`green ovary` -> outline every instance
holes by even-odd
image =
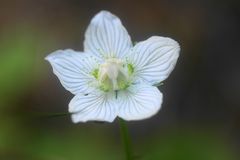
[[[101,64],[98,69],[93,70],[91,74],[97,79],[98,83],[98,88],[103,91],[107,92],[112,90],[116,91],[117,90],[122,90],[128,88],[131,83],[131,76],[134,70],[133,66],[130,64],[124,65],[122,61],[119,59],[114,58],[110,58],[106,60],[105,63]]]

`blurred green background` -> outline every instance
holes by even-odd
[[[58,49],[71,48],[77,50],[82,50],[85,30],[93,15],[102,10],[108,10],[119,16],[134,41],[144,40],[153,35],[168,36],[177,40],[182,48],[180,57],[176,67],[171,75],[160,88],[164,95],[164,101],[161,111],[154,117],[145,121],[128,122],[133,142],[134,151],[137,159],[144,160],[238,160],[240,148],[240,65],[239,61],[240,11],[240,3],[236,0],[204,0],[200,1],[180,0],[161,0],[135,1],[119,0],[115,1],[79,0],[0,0],[0,7],[0,156],[0,160],[124,160],[124,153],[118,131],[119,127],[117,121],[113,123],[91,123],[73,124],[68,116],[46,116],[50,114],[67,112],[67,106],[73,96],[62,87],[57,79],[53,74],[50,65],[43,59],[46,55]]]

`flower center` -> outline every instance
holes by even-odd
[[[115,91],[118,90],[125,89],[129,86],[130,82],[130,75],[132,74],[132,70],[133,68],[131,65],[131,72],[129,72],[129,64],[127,65],[124,64],[122,60],[115,58],[108,58],[104,63],[99,66],[99,69],[93,71],[93,73],[94,77],[98,80],[100,89],[104,91],[115,90]]]

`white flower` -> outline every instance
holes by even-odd
[[[112,122],[118,116],[125,120],[139,120],[151,117],[156,114],[161,107],[162,101],[162,93],[155,86],[167,78],[173,69],[175,65],[179,55],[180,48],[178,43],[172,39],[164,37],[154,36],[133,46],[130,37],[121,22],[119,18],[107,11],[101,11],[92,19],[90,24],[87,29],[85,36],[84,47],[84,52],[77,52],[70,49],[55,51],[46,57],[53,67],[53,71],[59,79],[62,85],[69,91],[75,95],[69,105],[69,112],[72,113],[71,118],[74,123],[90,121],[91,120]]]

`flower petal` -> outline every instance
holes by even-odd
[[[136,44],[128,58],[130,62],[133,65],[136,79],[134,80],[147,83],[152,85],[157,84],[166,79],[174,68],[176,63],[179,56],[180,48],[179,44],[174,40],[170,38],[155,36],[152,37],[144,41],[140,42]]]
[[[126,30],[122,24],[119,18],[116,16],[107,11],[102,11],[95,15],[94,17],[91,21],[89,25],[85,34],[84,49],[85,52],[89,52],[94,54],[96,56],[102,58],[107,58],[111,57],[120,58],[127,54],[132,46],[131,40]]]
[[[52,53],[45,58],[45,59],[49,61],[52,66],[53,70],[55,74],[59,79],[61,83],[65,88],[67,90],[74,94],[83,93],[87,93],[91,92],[94,88],[90,85],[95,81],[95,78],[90,74],[92,70],[93,71],[94,67],[97,67],[97,61],[92,55],[85,53],[78,52],[69,49],[65,50],[59,50]]]
[[[71,117],[74,123],[90,121],[104,121],[111,122],[116,118],[117,114],[117,110],[116,101],[114,101],[114,96],[113,92],[94,92],[94,93],[86,95],[79,94],[74,97],[71,101],[69,105],[69,113],[73,113]]]
[[[143,85],[134,85],[130,86],[127,90],[119,92],[119,101],[120,109],[118,115],[120,117],[126,120],[139,120],[149,118],[157,113],[161,107],[162,101],[162,95],[160,91],[159,91],[157,87],[141,84]]]

